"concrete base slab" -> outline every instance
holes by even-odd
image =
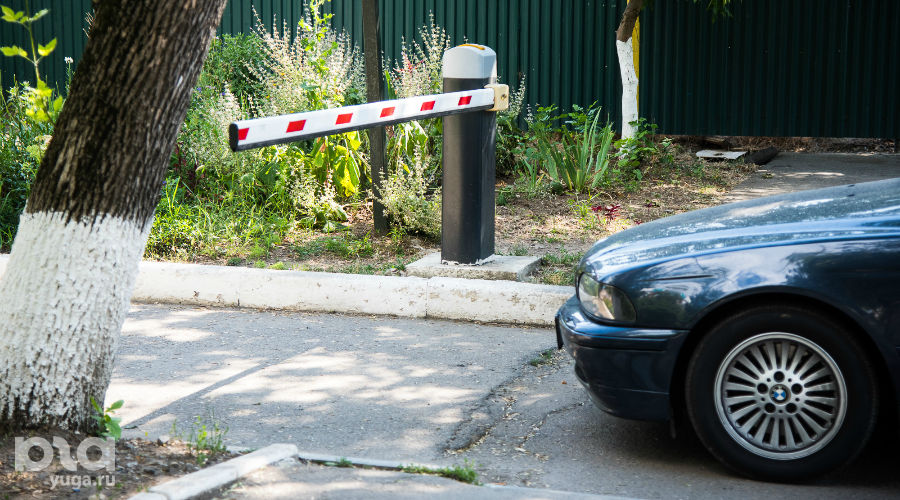
[[[437,277],[448,277],[472,279],[523,281],[529,274],[535,270],[540,263],[540,257],[524,256],[494,256],[484,263],[477,265],[449,264],[441,264],[441,254],[438,252],[430,254],[423,258],[406,266],[406,272],[411,276],[428,278]]]
[[[697,152],[696,155],[699,158],[719,160],[734,160],[743,156],[748,152],[744,151],[737,151],[715,150],[706,149],[708,150],[702,150]]]

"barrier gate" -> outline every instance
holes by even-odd
[[[494,255],[494,211],[496,112],[507,109],[509,96],[508,86],[496,84],[496,53],[488,47],[472,44],[464,44],[446,51],[442,63],[444,93],[383,101],[323,110],[237,121],[229,125],[229,140],[232,151],[238,151],[317,138],[323,136],[429,118],[443,117],[443,156],[441,261],[448,264],[481,264]]]

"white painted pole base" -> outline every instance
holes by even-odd
[[[68,428],[88,426],[91,395],[101,402],[110,378],[116,344],[127,310],[150,225],[143,232],[136,223],[108,216],[99,216],[90,223],[69,221],[64,213],[27,213],[22,215],[5,274],[0,281],[0,422],[15,418],[17,426],[56,425]]]

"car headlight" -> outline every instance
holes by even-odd
[[[599,318],[620,322],[634,322],[636,318],[635,308],[624,292],[612,286],[598,282],[586,273],[582,273],[578,279],[577,296],[584,310],[590,314]]]

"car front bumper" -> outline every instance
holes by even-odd
[[[600,409],[617,416],[634,419],[664,421],[671,419],[670,385],[679,350],[687,336],[687,331],[622,327],[603,325],[588,319],[580,308],[577,298],[573,297],[562,306],[556,315],[556,331],[558,346],[565,349],[575,360],[575,374]]]

